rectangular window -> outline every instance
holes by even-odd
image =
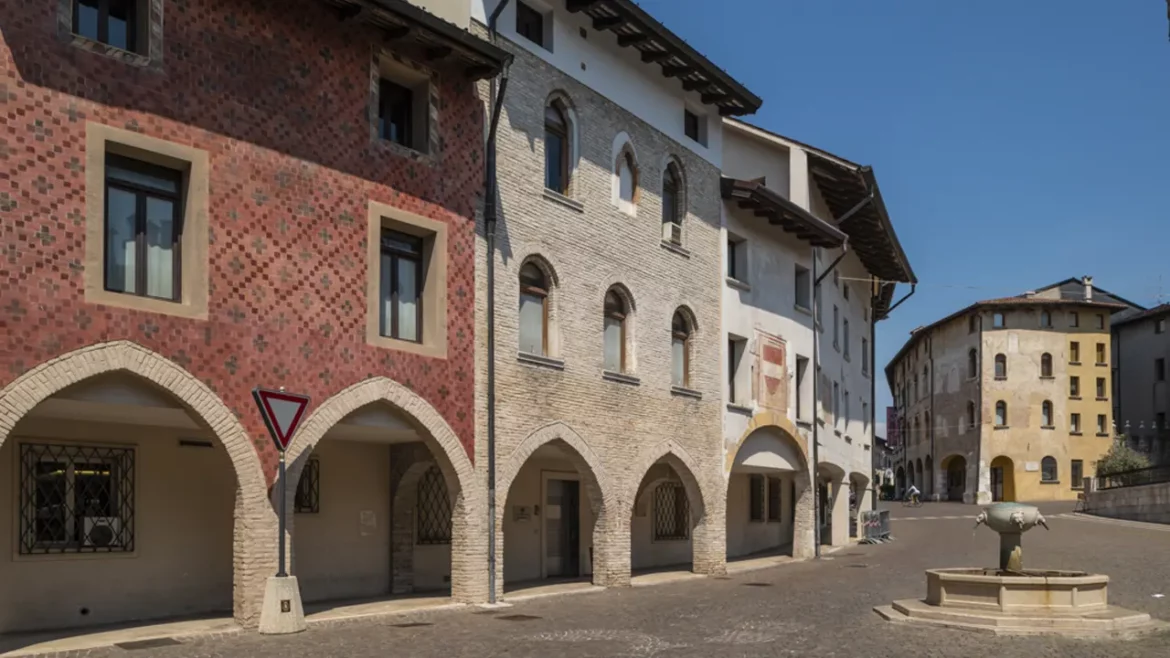
[[[863,434],[867,434],[869,430],[870,419],[869,406],[868,402],[863,402],[862,405]]]
[[[182,224],[181,205],[182,174],[174,170],[112,154],[106,154],[105,260],[105,290],[174,301],[180,301]]]
[[[1071,487],[1074,489],[1081,489],[1083,486],[1083,460],[1075,459],[1071,461],[1070,474],[1071,472]]]
[[[833,427],[839,431],[841,418],[840,409],[840,388],[838,383],[834,382],[832,385],[832,399],[831,399],[833,419]]]
[[[869,360],[870,362],[869,352],[868,339],[864,337],[861,340],[861,346],[862,352],[861,356],[862,360],[862,375],[869,375]]]
[[[1099,377],[1096,380],[1096,397],[1099,399],[1106,399],[1106,382],[1105,378]]]
[[[20,449],[20,475],[19,554],[100,553],[134,551],[134,450],[130,448],[115,448],[45,444],[21,444]]]
[[[737,386],[737,380],[741,379],[740,372],[744,350],[747,341],[729,337],[727,345],[728,355],[728,368],[727,379],[728,389],[728,401],[734,404],[743,402],[746,395],[746,391],[740,390]]]
[[[1069,360],[1071,364],[1079,364],[1080,362],[1079,342],[1074,341],[1070,343],[1070,349],[1069,351],[1070,355]]]
[[[797,264],[795,267],[795,305],[799,308],[806,310],[811,310],[812,305],[811,294],[812,289],[811,284],[811,273],[809,269]]]
[[[835,304],[833,307],[833,345],[835,349],[840,350],[840,343],[839,336],[840,326],[839,309]]]
[[[1080,413],[1070,413],[1070,432],[1074,434],[1078,434],[1081,433]]]
[[[377,114],[376,133],[378,138],[421,153],[428,153],[430,149],[430,79],[429,74],[388,57],[378,57],[376,63],[379,77],[376,102]]]
[[[73,0],[73,33],[88,39],[130,52],[143,52],[139,47],[140,23],[138,0]]]
[[[389,80],[382,79],[379,84],[379,138],[412,148],[414,144],[413,108],[414,104],[414,95],[412,90]]]
[[[1041,311],[1040,318],[1040,326],[1043,328],[1051,328],[1052,325],[1051,320],[1051,315],[1049,311],[1045,310]]]
[[[1165,332],[1165,318],[1155,320],[1154,326],[1154,331],[1157,335]]]
[[[810,386],[807,374],[809,363],[809,359],[801,356],[796,356],[796,365],[797,393],[795,402],[796,406],[796,416],[797,420],[809,420],[807,416],[809,409],[806,400],[806,396],[810,395],[809,386]]]
[[[747,242],[744,240],[729,234],[727,244],[727,276],[738,281],[747,282]]]
[[[423,474],[417,484],[416,510],[417,526],[416,543],[422,545],[443,545],[450,544],[452,540],[452,510],[444,476],[438,466],[432,465]],[[549,482],[550,490],[555,484],[564,482],[554,480]]]
[[[545,15],[523,2],[518,0],[516,7],[516,30],[518,34],[539,46],[546,47],[545,32]]]
[[[849,288],[848,284],[845,284],[842,288],[844,300],[848,301],[850,299],[850,295]]]
[[[1096,364],[1100,365],[1104,365],[1107,363],[1106,358],[1106,347],[1105,343],[1096,343]]]
[[[1105,414],[1097,414],[1097,433],[1101,435],[1107,434],[1107,418]]]
[[[1102,314],[1096,314],[1097,321],[1097,325],[1098,329],[1105,329],[1105,316]]]
[[[654,540],[663,541],[685,540],[689,538],[690,522],[689,504],[683,484],[679,482],[664,482],[655,489],[654,496]]]
[[[1074,311],[1075,312],[1070,312],[1069,319],[1069,327],[1079,327],[1079,313]]]
[[[781,521],[781,509],[782,511],[781,490],[782,482],[779,478],[769,477],[767,480],[767,520],[777,522]]]
[[[1005,315],[1002,313],[993,313],[993,328],[1001,328],[1005,327]]]
[[[684,109],[684,134],[690,139],[698,143],[705,145],[706,143],[704,125],[704,121],[700,115],[687,109]]]
[[[1080,396],[1079,381],[1079,376],[1070,376],[1069,381],[1069,396],[1075,398]]]
[[[1157,412],[1155,420],[1155,430],[1163,430],[1168,429],[1166,426],[1166,412]]]
[[[311,459],[306,463],[298,481],[294,499],[294,512],[300,514],[314,514],[319,512],[320,472],[319,460],[315,458]]]
[[[816,283],[814,286],[814,315],[815,323],[819,329],[823,332],[823,315],[822,311],[823,305],[822,287],[820,283]]]
[[[423,239],[396,231],[383,229],[381,240],[381,301],[380,332],[382,336],[413,342],[422,342],[422,317],[423,271],[422,267]]]
[[[843,320],[843,329],[844,355],[847,360],[850,356],[850,340],[849,321],[847,318]]]
[[[1154,373],[1155,381],[1165,381],[1165,358],[1157,358],[1154,363]]]
[[[764,508],[764,476],[754,474],[749,476],[749,520],[755,522],[763,522],[765,517]]]

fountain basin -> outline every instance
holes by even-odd
[[[927,570],[927,595],[924,601],[931,606],[1016,613],[1042,612],[1051,613],[1086,613],[1104,610],[1108,605],[1108,576],[1075,571],[1025,569],[1019,572],[972,568],[944,568]]]

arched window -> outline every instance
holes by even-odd
[[[623,151],[619,156],[616,166],[618,181],[618,195],[619,201],[630,206],[635,205],[638,180],[638,172],[632,154],[628,151]]]
[[[995,421],[997,427],[1007,427],[1007,406],[1005,401],[996,401],[995,412]]]
[[[925,432],[924,439],[929,441],[932,434],[931,427],[931,416],[929,410],[924,413],[924,428]]]
[[[612,289],[606,293],[604,304],[604,369],[615,372],[626,372],[626,321],[628,310],[625,302],[617,291]]]
[[[917,443],[921,441],[921,427],[920,418],[916,415],[913,422],[912,439],[912,443]]]
[[[691,324],[683,311],[677,309],[672,319],[672,384],[677,387],[688,388],[690,384],[689,371],[690,341],[692,333]]]
[[[682,220],[684,213],[682,200],[683,196],[683,187],[682,178],[676,164],[672,162],[667,167],[663,177],[662,208],[662,240],[677,245],[681,244],[682,228]]]
[[[929,396],[931,392],[930,390],[929,375],[929,370],[928,366],[924,364],[922,374],[923,396]]]
[[[545,156],[546,188],[562,194],[567,193],[569,182],[571,143],[571,128],[565,106],[561,100],[555,99],[547,105],[545,111]]]
[[[1054,427],[1053,416],[1053,405],[1050,401],[1045,400],[1042,404],[1042,427]]]
[[[1042,481],[1047,482],[1054,482],[1058,481],[1058,470],[1057,463],[1054,457],[1047,456],[1042,459],[1041,465]]]
[[[549,285],[548,278],[537,264],[530,262],[523,265],[520,272],[519,347],[521,352],[543,356],[548,356],[548,309]]]
[[[1049,353],[1044,353],[1041,358],[1041,377],[1053,377],[1052,360],[1052,355]]]
[[[977,426],[976,411],[976,407],[974,401],[969,401],[967,404],[967,421],[968,427],[973,429]]]
[[[977,377],[978,371],[978,355],[976,349],[972,348],[968,354],[968,377],[973,378]]]
[[[1006,379],[1007,375],[1007,366],[1006,355],[1002,354],[997,354],[995,357],[995,377],[998,379]]]

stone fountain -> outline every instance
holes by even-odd
[[[887,621],[939,626],[1001,634],[1021,635],[1040,634],[1079,636],[1119,636],[1167,627],[1146,614],[1109,605],[1107,595],[1109,576],[1076,571],[1025,569],[1023,562],[1022,535],[1037,525],[1049,528],[1037,507],[1013,503],[999,503],[988,507],[976,517],[976,528],[983,524],[1000,535],[999,568],[944,568],[927,570],[927,592],[925,600],[902,600],[873,609]]]

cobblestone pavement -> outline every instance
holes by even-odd
[[[510,658],[647,657],[896,656],[900,658],[996,656],[1083,658],[1167,657],[1170,653],[1170,633],[1126,641],[1077,641],[1049,638],[1007,638],[952,630],[897,626],[880,620],[870,608],[897,599],[924,595],[924,569],[929,567],[987,565],[997,558],[997,538],[985,529],[973,531],[974,506],[938,504],[907,511],[892,505],[894,543],[848,547],[819,562],[796,563],[722,579],[697,579],[658,586],[531,600],[500,611],[461,609],[316,626],[297,636],[262,637],[252,633],[186,642],[179,646],[133,651],[111,648],[87,654],[102,658],[146,658],[234,656],[289,658],[308,656],[447,658],[506,656]],[[1051,532],[1038,528],[1024,536],[1025,560],[1028,566],[1092,571],[1111,575],[1110,601],[1170,621],[1170,532],[1066,517],[1072,506],[1042,508],[1050,517]],[[923,519],[928,516],[959,516],[964,518]]]

